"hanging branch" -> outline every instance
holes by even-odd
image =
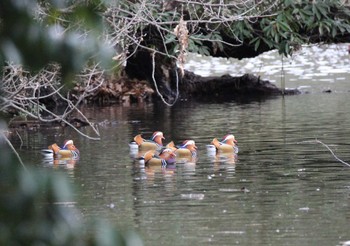
[[[336,160],[345,165],[349,167],[350,167],[350,164],[344,161],[337,157],[330,147],[326,144],[316,139],[314,140],[306,141],[298,142],[301,143],[305,143],[320,144],[327,148],[328,150],[333,156]]]
[[[179,94],[179,80],[177,70],[175,71],[176,73],[176,96],[173,102],[171,103],[166,102],[166,101],[163,96],[160,92],[158,88],[156,79],[155,78],[155,53],[152,53],[152,79],[154,83],[155,88],[157,93],[160,97],[164,104],[166,104],[168,106],[173,106],[176,102],[178,98]]]
[[[0,141],[1,139],[5,140],[5,141],[9,146],[12,150],[16,156],[18,160],[24,169],[25,170],[27,171],[27,169],[22,160],[20,156],[10,141],[5,134],[5,130],[4,129],[0,129]]]
[[[187,28],[186,23],[183,19],[183,17],[181,17],[181,18],[178,25],[175,27],[174,32],[175,35],[178,39],[180,47],[179,52],[179,54],[177,60],[179,64],[179,66],[181,73],[182,78],[184,75],[184,65],[186,61],[186,57],[187,49],[189,44],[188,41],[189,37],[189,32]]]
[[[76,103],[74,103],[68,98],[61,93],[62,86],[60,82],[59,72],[60,68],[53,64],[33,75],[23,69],[20,65],[16,65],[9,63],[3,70],[2,89],[4,96],[0,98],[0,110],[3,111],[15,110],[26,116],[29,116],[42,122],[54,122],[61,121],[68,125],[80,134],[90,139],[99,140],[100,135],[98,130],[77,107],[84,98],[84,95],[79,97]],[[85,134],[71,124],[67,119],[74,111],[76,113],[86,121],[93,131],[98,137],[92,137]],[[59,115],[47,109],[44,104],[39,101],[47,98],[52,98],[53,101],[59,100],[66,103],[66,107],[62,114]],[[43,117],[42,114],[44,112],[52,117]],[[90,83],[92,75],[90,75],[87,83]],[[95,68],[90,72],[95,74]]]

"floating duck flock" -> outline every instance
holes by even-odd
[[[189,162],[194,163],[197,161],[197,147],[195,141],[190,139],[176,145],[172,140],[166,145],[163,144],[164,136],[161,131],[157,131],[148,139],[144,139],[141,134],[134,137],[133,141],[129,144],[131,156],[138,160],[143,161],[146,166],[155,166],[168,167],[178,163],[185,163]],[[238,151],[237,141],[231,133],[219,140],[215,138],[206,146],[207,152],[209,156],[224,155],[237,157]]]
[[[143,138],[141,134],[136,135],[129,144],[131,156],[135,159],[143,163],[147,166],[156,166],[166,168],[173,166],[177,163],[196,163],[198,157],[197,154],[197,147],[195,141],[191,139],[186,140],[179,144],[176,144],[172,141],[165,145],[163,144],[163,140],[165,140],[163,132],[159,131],[155,131],[149,139]],[[61,147],[55,143],[51,145],[46,149],[42,150],[42,153],[47,160],[63,161],[68,160],[68,161],[73,160],[75,161],[79,159],[80,155],[78,148],[74,145],[73,140],[66,140]],[[227,156],[233,156],[234,160],[237,157],[238,151],[237,141],[231,133],[219,140],[215,137],[206,147],[208,155],[213,157],[222,155]]]

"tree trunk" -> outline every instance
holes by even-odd
[[[162,97],[165,101],[170,103],[176,100],[176,92],[175,88],[176,80],[176,64],[174,60],[169,58],[165,59],[164,56],[156,54],[151,53],[148,51],[137,51],[133,56],[128,59],[127,64],[125,70],[127,74],[131,79],[135,78],[140,80],[144,80],[148,81],[150,85],[155,91],[155,98],[160,98]]]

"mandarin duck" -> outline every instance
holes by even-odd
[[[194,161],[195,158],[196,160],[197,154],[197,147],[194,140],[185,140],[181,145],[175,146],[174,142],[170,142],[167,146],[167,148],[171,149],[175,152],[177,161],[179,160]]]
[[[211,145],[214,145],[216,150],[216,152],[225,153],[233,153],[237,154],[238,152],[238,146],[236,145],[237,141],[234,136],[235,135],[229,134],[225,136],[224,136],[222,140],[220,141],[216,138],[213,139],[211,143]],[[210,148],[210,145],[209,146]]]
[[[151,138],[152,139],[147,140],[143,138],[141,134],[139,134],[136,136],[134,138],[135,143],[136,143],[141,151],[155,150],[159,151],[162,149],[163,145],[163,144],[162,140],[165,139],[162,132],[158,131],[154,132]]]
[[[166,167],[169,165],[171,165],[175,164],[175,156],[176,156],[173,150],[169,149],[165,148],[167,149],[163,149],[159,155],[157,155],[155,150],[149,150],[140,158],[144,160],[146,166],[160,166],[165,168]]]
[[[146,165],[144,162],[145,168],[145,172],[147,176],[148,181],[154,181],[155,176],[157,173],[161,173],[161,174],[169,177],[170,176],[174,175],[174,174],[176,170],[176,165],[175,154],[173,150],[165,148],[166,149],[163,149],[159,155],[155,155],[151,154],[151,159],[149,159],[146,155],[146,159],[148,159]],[[155,153],[157,153],[153,150],[150,150]]]
[[[46,157],[50,157],[56,159],[67,158],[78,159],[80,155],[80,153],[76,146],[74,145],[73,140],[67,140],[63,143],[65,144],[61,147],[60,147],[55,143],[49,146],[48,145],[48,149],[42,150],[42,154]]]

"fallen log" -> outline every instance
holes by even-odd
[[[236,100],[250,100],[250,101],[263,98],[286,95],[296,95],[301,93],[301,91],[297,89],[283,89],[279,88],[274,84],[251,74],[246,74],[242,76],[234,77],[228,75],[204,77],[195,74],[189,71],[185,71],[184,76],[179,82],[177,87],[173,80],[171,90],[163,90],[158,94],[154,94],[153,98],[156,100],[161,97],[165,99],[168,103],[173,104],[178,97],[181,100],[188,100],[193,99],[202,101],[221,100],[219,101]],[[158,87],[162,86],[162,82],[158,82]]]
[[[302,93],[297,89],[285,89],[283,90],[279,88],[274,84],[266,80],[263,80],[259,77],[249,74],[238,77],[233,77],[229,75],[225,75],[218,77],[203,77],[187,71],[179,86],[181,93],[181,97],[193,97],[200,98],[221,97],[226,98],[241,96],[248,97],[281,95],[285,94],[292,95]]]

